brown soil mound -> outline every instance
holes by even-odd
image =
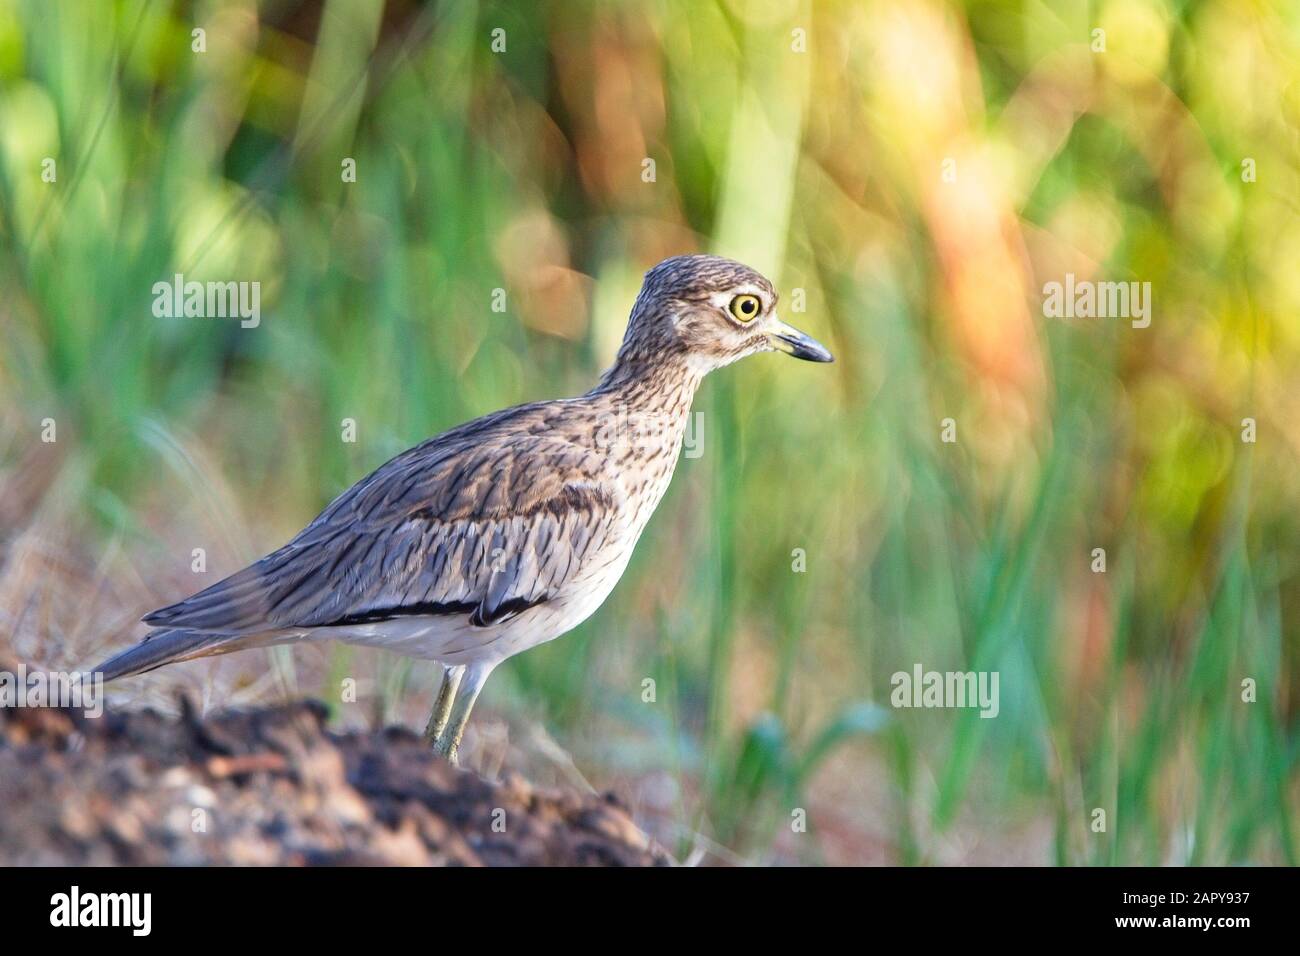
[[[97,720],[54,709],[0,709],[0,864],[177,865],[214,864],[267,865],[405,864],[410,865],[651,865],[671,862],[635,825],[613,797],[539,791],[517,776],[494,783],[435,758],[418,735],[397,728],[370,734],[333,734],[325,729],[323,704],[305,702],[202,718],[188,705],[177,719],[152,712],[106,713]]]

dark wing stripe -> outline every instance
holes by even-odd
[[[483,606],[479,605],[470,616],[469,623],[476,627],[484,627],[507,620],[530,608],[545,603],[545,598],[530,600],[522,598],[514,598],[499,604],[491,613],[485,613]]]
[[[473,602],[417,602],[417,603],[345,614],[337,619],[316,626],[344,626],[387,621],[405,617],[463,615],[475,613],[479,605]]]

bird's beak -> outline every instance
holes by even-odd
[[[799,330],[777,319],[774,330],[767,332],[769,340],[775,349],[800,359],[818,362],[834,362],[833,356],[821,343]]]

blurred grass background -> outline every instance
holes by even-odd
[[[688,861],[840,863],[1295,863],[1297,618],[1300,614],[1300,216],[1300,7],[1262,2],[946,3],[941,0],[483,3],[352,0],[207,3],[0,1],[0,639],[30,663],[79,668],[142,634],[139,615],[214,581],[285,541],[339,492],[405,446],[506,404],[584,392],[613,356],[642,272],[665,255],[709,250],[745,260],[778,284],[786,318],[829,344],[839,361],[826,369],[759,357],[710,378],[698,398],[703,456],[684,461],[624,580],[603,609],[571,635],[506,663],[489,683],[466,743],[478,769],[618,790],[669,848]],[[167,707],[178,684],[218,707],[313,693],[330,702],[339,726],[424,718],[435,670],[372,651],[306,648],[181,665],[117,687],[115,701]],[[889,708],[890,675],[919,662],[934,670],[998,669],[1001,714]],[[1152,283],[1153,323],[1043,318],[1042,286],[1065,277]],[[262,322],[153,317],[152,286],[180,271],[187,279],[261,282]],[[956,421],[957,443],[939,441],[941,419]],[[1242,418],[1257,421],[1258,442],[1242,442]],[[342,419],[356,420],[357,442],[341,441]]]

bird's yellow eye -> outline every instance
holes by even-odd
[[[750,294],[741,294],[733,298],[729,307],[731,314],[741,322],[749,322],[756,318],[761,311],[761,303],[758,297]]]

